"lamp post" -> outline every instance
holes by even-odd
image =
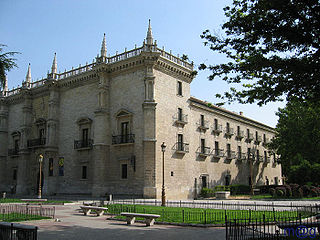
[[[254,193],[253,174],[253,163],[255,159],[256,151],[256,146],[254,146],[251,153],[251,150],[249,154],[250,160],[249,158],[250,166],[250,176],[251,180],[250,185],[251,194],[253,197]]]
[[[165,174],[164,168],[165,164],[164,166],[164,155],[166,147],[165,143],[163,142],[161,146],[162,154],[163,152],[162,157],[163,158],[162,177],[162,202],[161,206],[165,206],[166,205],[165,201],[166,202],[165,190],[164,179],[164,172]]]
[[[41,153],[39,156],[39,183],[38,194],[38,198],[41,199],[42,195],[42,188],[41,190],[42,180],[41,182],[42,178],[42,168],[43,156]]]

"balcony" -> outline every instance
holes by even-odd
[[[19,149],[17,148],[13,148],[15,149],[8,149],[8,156],[18,156],[19,154]]]
[[[244,131],[240,131],[242,130],[238,131],[237,132],[236,136],[235,136],[237,140],[242,140],[244,137]]]
[[[211,155],[211,151],[210,147],[199,147],[196,152],[197,153],[198,153],[200,157],[206,157]]]
[[[120,144],[131,144],[135,142],[135,135],[133,134],[128,134],[124,135],[120,135],[112,136],[112,143],[113,145]]]
[[[224,157],[224,149],[213,149],[213,156],[217,158]]]
[[[246,138],[246,140],[249,144],[254,138],[253,137],[253,134],[251,133],[249,133]]]
[[[263,140],[262,144],[265,148],[270,142],[270,140],[266,138],[265,140],[264,138],[264,142]]]
[[[264,161],[264,157],[261,155],[256,155],[256,158],[257,162],[263,162]]]
[[[238,152],[237,155],[236,159],[239,161],[245,161],[247,158],[247,154],[246,153]]]
[[[226,151],[226,159],[231,160],[236,158],[236,156],[235,151],[234,151],[228,150],[230,151]]]
[[[180,154],[184,154],[189,152],[189,144],[187,143],[177,142],[174,147],[175,152]]]
[[[255,140],[255,144],[258,145],[262,142],[262,136],[258,135]]]
[[[46,138],[39,138],[37,139],[32,139],[27,141],[27,147],[30,148],[34,148],[44,146],[46,143]]]
[[[86,149],[92,149],[93,145],[93,139],[89,139],[85,140],[75,140],[74,143],[74,149],[79,149],[77,150]]]
[[[209,122],[205,120],[203,121],[201,121],[197,123],[199,130],[207,131],[205,130],[209,129]]]
[[[216,126],[213,126],[213,128],[212,133],[218,135],[222,132],[222,125],[220,124]]]
[[[270,157],[265,156],[264,159],[265,162],[270,163]]]
[[[225,135],[226,137],[230,137],[234,135],[234,131],[233,128],[226,128],[225,131]]]
[[[188,115],[184,114],[176,114],[174,117],[175,124],[177,124],[184,125],[188,123]]]

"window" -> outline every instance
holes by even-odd
[[[181,108],[178,108],[178,119],[179,121],[183,121],[182,110]]]
[[[251,148],[248,148],[247,151],[247,157],[249,161],[250,158]]]
[[[267,160],[267,151],[264,151],[264,158],[266,162]]]
[[[218,156],[219,154],[219,142],[217,141],[215,141],[215,155]]]
[[[203,126],[205,125],[204,120],[204,115],[200,115],[200,125]]]
[[[40,128],[39,131],[39,138],[41,139],[45,139],[45,129],[44,128]]]
[[[216,119],[214,119],[214,130],[218,130],[218,120]]]
[[[251,130],[247,129],[247,138],[250,139],[250,131]]]
[[[49,176],[53,176],[53,158],[49,158]]]
[[[205,139],[201,139],[201,152],[204,153],[205,153]]]
[[[84,128],[83,130],[82,128],[82,140],[84,145],[87,145],[88,141],[88,137],[89,129],[88,128]]]
[[[241,146],[238,146],[238,154],[241,155],[242,151]]]
[[[122,143],[126,143],[128,142],[129,128],[129,122],[122,122],[121,125],[121,141]]]
[[[177,84],[177,95],[183,96],[182,95],[182,82],[178,81]]]
[[[17,179],[17,169],[13,169],[13,180],[16,181]]]
[[[19,139],[15,139],[14,142],[14,149],[17,153],[19,150]]]
[[[258,149],[256,153],[257,154],[256,158],[259,162],[260,158],[260,153]]]
[[[229,144],[226,145],[227,149],[227,153],[229,157],[231,153],[231,145]]]
[[[59,163],[59,176],[64,176],[64,159],[65,158],[61,157],[59,159],[58,165]]]
[[[256,141],[258,141],[258,132],[256,130],[255,134],[256,138]]]
[[[225,186],[229,186],[231,181],[231,174],[230,176],[229,174],[225,176]]]
[[[237,136],[238,136],[242,135],[240,133],[240,126],[237,126]]]
[[[230,125],[227,121],[226,126],[226,130],[228,134],[230,131]]]
[[[184,150],[183,147],[183,134],[178,134],[178,149],[179,151],[183,151]]]
[[[123,179],[127,179],[127,164],[122,164],[121,167],[121,178]]]
[[[202,188],[207,188],[207,176],[203,176],[201,177],[202,181]]]
[[[274,177],[274,178],[275,183],[273,184],[278,185],[278,177]]]
[[[82,166],[82,179],[87,179],[87,166]]]
[[[266,139],[266,134],[263,134],[263,142],[266,143],[267,142]]]

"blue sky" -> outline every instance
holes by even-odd
[[[185,54],[197,65],[203,62],[208,63],[219,63],[225,60],[224,56],[216,54],[204,47],[200,35],[205,28],[218,32],[225,19],[223,9],[232,0],[203,0],[199,1],[189,0],[161,0],[157,1],[137,0],[51,0],[0,0],[0,42],[9,46],[4,51],[17,51],[22,53],[16,57],[19,67],[8,72],[9,89],[19,86],[26,76],[28,62],[31,63],[32,80],[36,80],[46,76],[47,72],[51,67],[54,53],[57,52],[58,71],[64,71],[92,61],[100,51],[103,33],[106,33],[108,54],[114,55],[117,51],[122,53],[126,47],[129,51],[136,45],[141,46],[147,30],[148,20],[150,18],[154,37],[157,41],[159,47],[164,46],[167,51],[172,50],[172,54]],[[244,115],[273,127],[276,125],[278,119],[275,113],[279,107],[283,107],[285,103],[272,103],[262,107],[252,104],[244,105],[236,104],[226,105],[226,109],[237,112],[242,111]],[[208,81],[209,72],[200,72],[191,85],[191,94],[196,97],[213,103],[220,102],[213,96],[228,89],[228,85],[221,80]]]

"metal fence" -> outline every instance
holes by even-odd
[[[44,207],[40,205],[38,206],[31,205],[11,204],[1,204],[0,207],[0,220],[5,221],[15,221],[39,219],[39,217],[45,217],[54,218],[55,214],[55,207]]]
[[[233,211],[235,210],[209,209],[195,209],[183,208],[179,209],[161,208],[154,208],[146,206],[138,205],[108,204],[108,212],[115,215],[120,215],[121,212],[129,212],[140,213],[157,214],[161,216],[155,220],[158,222],[189,223],[190,224],[204,224],[223,225],[226,223],[226,219],[242,219],[242,221],[246,221],[250,222],[254,219],[260,218],[264,215],[264,221],[269,222],[273,222],[285,217],[294,220],[303,217],[307,217],[313,214],[309,212],[291,211],[263,211],[245,210],[241,210]]]
[[[320,239],[320,220],[315,217],[304,218],[304,220],[300,215],[298,219],[279,218],[273,222],[267,222],[265,215],[261,218],[251,219],[251,221],[244,221],[244,219],[231,219],[226,218],[226,240],[247,240],[256,239],[271,240],[294,239]]]
[[[291,203],[289,204],[273,204],[275,203],[268,204],[256,202],[252,203],[244,203],[228,201],[224,201],[218,202],[214,201],[172,201],[166,200],[166,207],[178,207],[197,208],[210,209],[243,210],[266,211],[293,211],[306,212],[317,213],[320,209],[320,204],[314,203],[316,204],[304,205]],[[119,204],[140,205],[161,206],[161,200],[136,199],[125,199],[123,200],[114,200],[107,202],[110,204]]]
[[[31,226],[19,224],[14,223],[0,222],[0,240],[37,240],[37,232],[38,228],[35,226]]]

